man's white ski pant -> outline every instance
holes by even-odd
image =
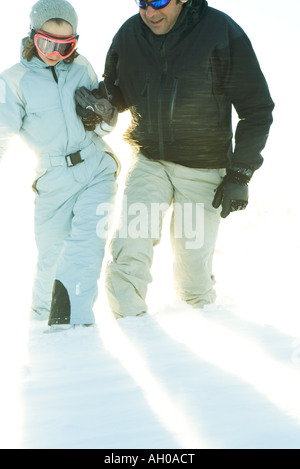
[[[148,283],[152,281],[150,270],[153,258],[153,248],[160,240],[163,219],[169,207],[174,206],[171,222],[171,239],[174,255],[173,273],[175,289],[178,297],[196,308],[215,301],[214,278],[212,272],[213,257],[220,219],[220,210],[213,209],[212,202],[216,189],[225,173],[224,169],[195,169],[165,161],[152,161],[138,154],[127,176],[123,205],[119,226],[114,236],[110,247],[112,259],[108,264],[106,274],[106,288],[110,307],[116,317],[135,316],[147,311],[146,299]]]

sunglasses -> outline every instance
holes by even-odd
[[[157,0],[145,2],[143,1],[135,0],[136,4],[142,9],[147,9],[150,5],[153,9],[157,10],[162,9],[167,6],[170,2],[172,0]]]
[[[32,30],[32,34],[36,48],[43,56],[48,57],[55,54],[61,59],[65,59],[69,57],[73,53],[75,49],[77,44],[78,36],[73,35],[65,37],[66,36],[58,36],[52,35],[43,31],[37,30],[39,31]]]

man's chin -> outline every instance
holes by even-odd
[[[166,34],[168,31],[166,27],[165,20],[163,19],[160,20],[155,22],[156,21],[149,21],[149,19],[146,23],[148,27],[152,30],[152,32],[159,35]]]

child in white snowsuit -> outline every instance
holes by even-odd
[[[82,85],[91,90],[97,86],[97,76],[88,61],[76,52],[77,36],[77,15],[73,7],[66,0],[39,0],[33,7],[30,15],[32,35],[23,41],[21,62],[0,74],[0,157],[5,152],[10,138],[15,134],[20,134],[38,156],[37,176],[33,186],[36,193],[35,208],[35,233],[38,252],[37,272],[33,292],[33,314],[42,317],[49,316],[49,325],[90,325],[94,323],[93,305],[97,296],[97,284],[101,271],[108,229],[97,230],[98,224],[103,224],[103,217],[109,218],[101,207],[109,207],[113,204],[116,191],[117,160],[101,137],[111,131],[116,121],[116,111],[107,100],[103,100],[104,118],[94,131],[86,131],[76,113],[74,95],[76,89]]]

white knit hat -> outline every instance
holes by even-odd
[[[55,18],[58,18],[66,21],[72,25],[73,31],[73,35],[77,33],[78,18],[75,10],[71,4],[66,0],[39,0],[32,8],[30,15],[31,27],[32,29],[39,30],[45,22]]]

